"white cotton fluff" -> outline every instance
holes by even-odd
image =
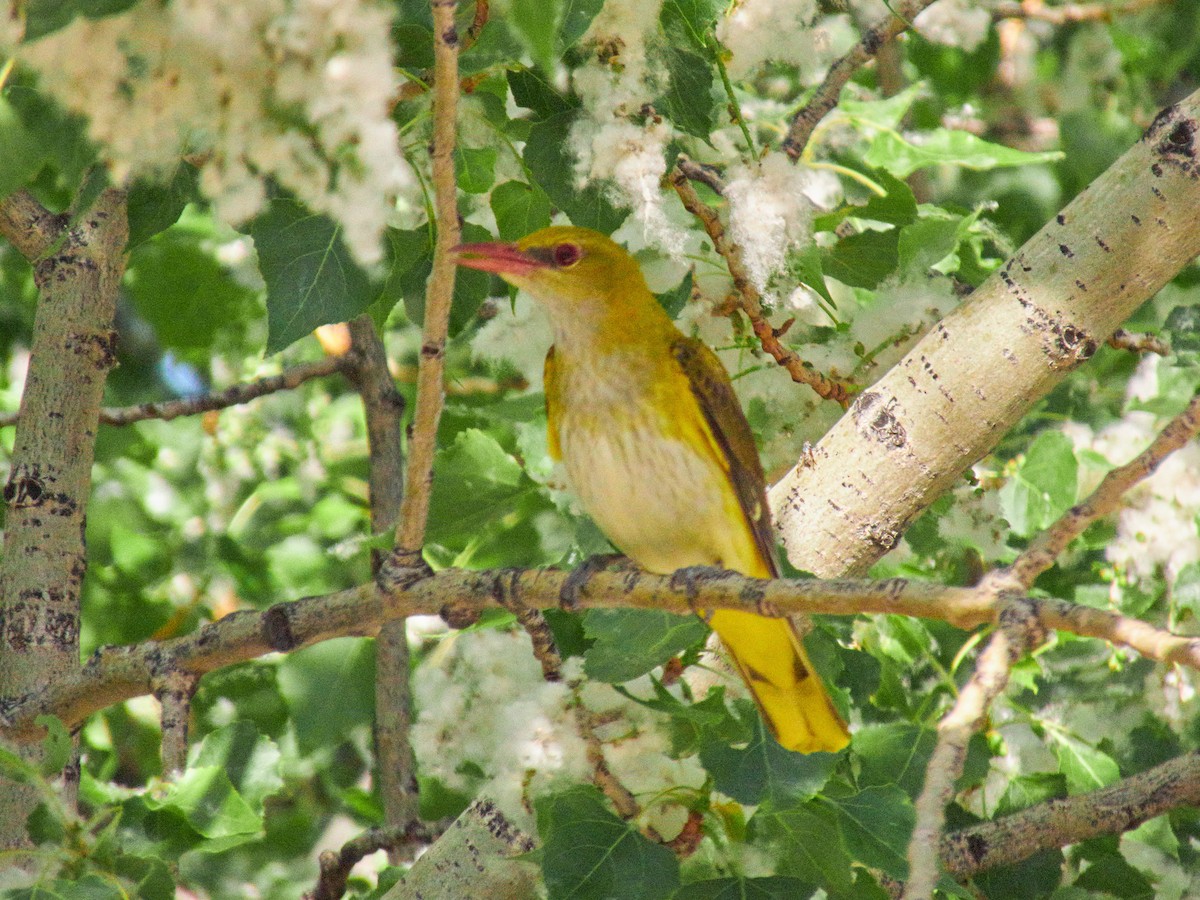
[[[65,28],[20,48],[19,59],[40,72],[42,86],[66,107],[88,117],[89,135],[104,148],[114,179],[119,182],[142,175],[168,175],[184,152],[201,164],[200,186],[222,219],[237,226],[260,212],[266,199],[265,181],[272,178],[294,193],[308,206],[339,221],[348,248],[362,264],[373,265],[382,258],[381,237],[399,195],[418,192],[417,182],[399,149],[397,130],[389,115],[395,88],[389,37],[391,11],[370,0],[248,0],[235,4],[214,4],[198,0],[181,0],[168,4],[143,4],[123,14],[93,20],[81,16]]]

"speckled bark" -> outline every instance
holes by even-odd
[[[12,467],[3,490],[6,515],[0,586],[0,710],[39,688],[79,673],[79,596],[86,567],[85,518],[98,417],[106,375],[115,362],[113,321],[117,291],[123,270],[127,228],[123,194],[107,189],[88,211],[69,224],[65,217],[27,214],[37,208],[28,195],[4,201],[3,233],[31,259],[39,292],[32,351],[12,455]],[[21,842],[32,797],[26,789],[0,779],[0,846]],[[14,205],[26,216],[12,215]],[[37,228],[40,239],[29,234]]]
[[[534,849],[533,840],[514,825],[488,799],[480,799],[473,802],[450,827],[418,860],[407,874],[384,896],[383,900],[408,900],[415,897],[424,900],[459,900],[466,897],[485,897],[489,900],[523,900],[538,896],[537,887],[539,868],[535,863],[515,858]]]
[[[1122,322],[1200,252],[1200,167],[1197,163],[1200,93],[1160,113],[1141,140],[1028,242],[959,309],[936,326],[896,367],[863,393],[805,460],[772,487],[770,497],[789,560],[797,567],[828,578],[861,572],[895,545],[909,523],[949,487],[1066,374],[1088,359]]]

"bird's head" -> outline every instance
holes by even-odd
[[[498,274],[508,282],[525,291],[549,308],[551,315],[577,313],[608,306],[647,291],[640,269],[629,253],[605,235],[587,228],[568,226],[552,226],[535,232],[514,243],[494,242],[462,244],[455,248],[458,265]]]

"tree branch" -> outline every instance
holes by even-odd
[[[0,201],[0,234],[14,246],[30,264],[34,263],[61,238],[69,220],[69,215],[50,213],[27,189],[20,189]]]
[[[76,221],[51,215],[23,190],[0,202],[0,229],[32,260],[38,295],[30,360],[3,497],[6,508],[0,572],[0,707],[25,694],[78,673],[80,592],[88,560],[84,539],[98,416],[107,374],[115,363],[114,317],[128,234],[124,193],[107,188],[96,197],[90,209],[75,211]],[[26,842],[24,822],[39,798],[31,787],[0,778],[0,848]]]
[[[1063,25],[1087,22],[1108,22],[1118,16],[1131,14],[1174,0],[1128,0],[1118,3],[1073,3],[1056,6],[1046,6],[1042,0],[1021,0],[1021,2],[1004,2],[997,5],[992,12],[993,20],[1000,21],[1007,19],[1028,19],[1042,21],[1057,25]]]
[[[1118,329],[1109,337],[1107,344],[1115,349],[1124,350],[1139,353],[1147,352],[1162,356],[1166,356],[1171,353],[1171,349],[1167,342],[1157,335],[1149,333],[1132,333],[1122,329]]]
[[[1200,430],[1200,394],[1198,394],[1181,413],[1170,422],[1144,451],[1131,461],[1110,471],[1087,499],[1069,510],[1046,530],[1039,534],[1005,571],[996,574],[1010,582],[1013,587],[1028,589],[1039,575],[1053,565],[1055,560],[1092,522],[1117,510],[1125,493],[1139,482],[1153,473],[1165,458],[1192,440]]]
[[[816,126],[837,104],[842,90],[855,72],[873,58],[881,46],[907,29],[914,18],[936,0],[902,0],[892,6],[894,13],[868,30],[858,44],[833,64],[822,83],[809,100],[794,116],[782,146],[783,151],[794,161],[801,156]]]
[[[43,735],[33,719],[42,712],[55,714],[71,728],[90,714],[113,703],[152,691],[153,679],[174,666],[198,675],[273,652],[290,652],[334,637],[375,635],[386,620],[383,596],[374,582],[336,593],[277,604],[264,612],[241,610],[174,640],[97,650],[81,670],[9,698],[0,712],[10,738],[27,742]],[[764,615],[886,613],[941,619],[964,629],[995,621],[997,602],[990,591],[895,579],[885,581],[754,579],[723,570],[680,578],[632,571],[589,573],[575,600],[580,608],[640,608],[687,614],[696,609],[736,609]],[[388,603],[387,615],[439,614],[451,622],[473,623],[484,608],[519,604],[538,609],[557,607],[571,572],[534,569],[479,571],[449,569],[401,584]],[[1200,638],[1185,638],[1118,614],[1048,598],[1022,598],[1043,628],[1055,628],[1128,646],[1149,658],[1200,669]]]
[[[411,721],[410,661],[406,620],[402,618],[385,622],[376,640],[376,661],[375,770],[384,807],[384,819],[394,833],[407,833],[419,821],[415,758],[410,743]],[[401,437],[405,403],[390,377],[385,348],[369,316],[360,316],[349,324],[352,357],[356,360],[352,378],[362,400],[368,437],[371,532],[376,536],[395,528],[403,498],[404,458]],[[372,550],[372,573],[378,575],[386,557],[381,550]]]
[[[414,844],[428,844],[434,841],[446,831],[445,823],[434,828],[420,823],[411,823],[404,827],[371,828],[344,844],[339,852],[327,851],[320,854],[318,861],[319,867],[318,881],[313,890],[304,894],[304,900],[338,900],[344,895],[350,873],[354,866],[365,857],[382,849],[394,852]]]
[[[851,398],[850,390],[843,384],[827,377],[806,365],[794,351],[784,346],[775,330],[767,320],[762,310],[761,297],[745,269],[740,249],[729,237],[716,211],[703,202],[689,181],[698,167],[688,158],[681,156],[670,176],[671,183],[686,210],[697,218],[713,242],[715,249],[725,260],[742,308],[762,346],[791,376],[795,382],[809,386],[821,397],[846,406]]]
[[[939,843],[945,818],[945,808],[954,795],[954,785],[962,773],[970,738],[979,729],[991,706],[1007,685],[1012,666],[1025,654],[1043,641],[1045,633],[1034,611],[1021,601],[1000,601],[1005,604],[1001,609],[998,627],[979,659],[975,672],[960,693],[953,707],[939,722],[937,743],[929,762],[922,791],[915,804],[916,820],[908,850],[910,870],[903,900],[923,900],[932,896],[940,875]]]
[[[434,29],[434,79],[432,156],[434,201],[437,233],[425,308],[413,424],[405,480],[406,487],[396,534],[395,563],[402,570],[419,557],[428,516],[437,433],[444,399],[444,357],[455,277],[455,263],[450,251],[460,240],[454,155],[458,93],[458,38],[454,22],[456,0],[431,0]],[[388,564],[381,575],[388,578]]]
[[[1044,850],[1063,847],[1100,836],[1124,833],[1155,817],[1181,806],[1200,806],[1200,751],[1193,751],[1141,773],[1088,793],[1048,801],[999,819],[983,823],[948,834],[940,840],[940,854],[949,873],[957,879],[965,879],[991,868],[1013,864]]]
[[[1126,318],[1200,252],[1200,223],[1191,212],[1200,205],[1200,184],[1194,160],[1200,153],[1200,91],[1160,114],[1141,140],[1063,210],[949,316],[940,322],[892,369],[862,394],[805,458],[771,489],[770,496],[781,538],[794,567],[832,578],[861,572],[895,545],[909,522],[955,483],[963,469],[982,456],[1049,390],[1092,355]]]
[[[218,410],[247,403],[254,399],[277,392],[294,389],[307,380],[347,371],[354,363],[343,355],[325,357],[319,360],[290,367],[279,374],[235,385],[223,390],[194,397],[123,407],[107,407],[100,410],[99,421],[105,425],[121,426],[152,419],[168,421],[180,417]],[[15,424],[18,416],[14,414],[0,415],[0,428]]]

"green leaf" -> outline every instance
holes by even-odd
[[[620,683],[639,677],[703,640],[708,632],[707,626],[695,615],[682,616],[656,610],[592,609],[586,611],[583,621],[585,635],[594,642],[584,655],[584,669],[588,676],[605,682]]]
[[[874,100],[858,100],[845,95],[839,100],[838,108],[842,114],[858,122],[886,129],[897,129],[919,95],[926,92],[925,84],[915,83],[902,91],[890,97]]]
[[[157,337],[164,346],[183,349],[210,349],[219,330],[235,327],[249,318],[248,311],[257,307],[255,294],[235,279],[211,254],[202,248],[197,237],[186,233],[168,232],[140,245],[131,255],[125,284],[139,312],[154,328]],[[272,301],[268,296],[268,312]]]
[[[311,753],[321,748],[334,748],[344,740],[353,728],[370,726],[374,716],[374,686],[375,654],[373,641],[360,638],[338,638],[291,653],[280,662],[277,676],[280,690],[294,721],[297,740],[302,752]]]
[[[752,805],[767,799],[781,805],[789,800],[806,800],[823,788],[841,758],[841,754],[820,752],[805,754],[786,750],[767,734],[760,718],[754,718],[754,735],[749,744],[742,749],[716,740],[701,746],[700,761],[713,777],[716,788],[741,803]]]
[[[694,283],[694,271],[690,269],[684,277],[676,287],[662,293],[655,294],[659,304],[672,319],[676,318],[682,311],[691,297]]]
[[[513,509],[517,497],[529,489],[519,462],[501,447],[494,437],[480,429],[468,428],[459,433],[451,446],[439,452],[435,461],[428,537],[430,541],[457,546],[475,538],[480,530],[503,519]]]
[[[541,73],[524,67],[507,71],[507,80],[515,102],[519,106],[533,111],[538,118],[545,119],[563,113],[569,112],[576,104],[572,99],[567,98],[543,78]]]
[[[1075,502],[1077,494],[1078,464],[1071,439],[1058,431],[1043,431],[1033,442],[1013,474],[1001,489],[999,496],[1004,516],[1017,534],[1028,537],[1050,525]]]
[[[1074,882],[1074,886],[1090,891],[1095,895],[1115,896],[1127,900],[1153,900],[1157,895],[1153,885],[1141,872],[1120,856],[1113,855],[1103,857],[1091,863],[1088,867]]]
[[[1200,351],[1200,303],[1175,306],[1168,315],[1164,324],[1164,331],[1169,335],[1172,349],[1177,352],[1195,352]]]
[[[1077,738],[1053,728],[1048,734],[1053,744],[1052,748],[1071,794],[1081,794],[1113,783],[1121,778],[1118,764],[1107,754]]]
[[[45,777],[53,777],[64,769],[72,756],[73,742],[70,734],[61,720],[52,715],[43,714],[35,717],[35,724],[47,729],[47,734],[42,743],[42,757],[40,761],[40,773]]]
[[[900,787],[909,797],[916,797],[923,785],[926,767],[936,741],[936,734],[933,730],[908,723],[899,722],[890,724],[865,726],[854,733],[851,745],[860,766],[857,782],[860,787],[886,786],[893,785]]]
[[[557,61],[556,40],[563,11],[563,0],[510,0],[509,10],[505,21],[513,30],[536,64],[545,72],[553,72]]]
[[[193,753],[192,766],[216,766],[224,771],[235,788],[257,814],[262,814],[264,799],[282,790],[281,754],[277,745],[265,736],[261,735],[253,721],[241,720],[222,727],[207,735]]]
[[[832,809],[822,801],[814,800],[805,803],[781,805],[767,801],[760,806],[749,822],[750,835],[754,840],[776,847],[779,874],[798,878],[807,883],[819,884],[832,894],[841,894],[851,889],[852,863]]]
[[[996,168],[1055,162],[1063,158],[1062,152],[1025,152],[986,141],[966,131],[940,129],[921,133],[920,143],[912,143],[893,130],[880,131],[872,140],[862,159],[869,165],[884,169],[901,179],[921,168],[938,165],[954,165],[975,170],[990,170]]]
[[[903,880],[908,875],[907,847],[915,822],[915,814],[910,798],[897,786],[879,786],[867,788],[849,797],[837,798],[823,798],[823,802],[836,812],[837,822],[846,847],[855,861],[868,867],[879,869],[897,879]]]
[[[141,798],[148,809],[159,811],[172,810],[180,812],[192,828],[200,835],[211,840],[221,840],[221,850],[231,845],[226,839],[234,838],[247,840],[261,832],[263,824],[261,814],[256,812],[236,790],[225,772],[219,766],[196,766],[189,768],[170,784],[162,797],[149,792]]]
[[[285,197],[277,197],[270,201],[267,211],[253,221],[249,227],[258,253],[260,269],[267,286],[268,334],[267,353],[277,352],[324,324],[348,321],[364,310],[375,298],[366,275],[353,259],[340,237],[341,227],[325,216],[311,213],[296,201]]]
[[[160,859],[125,854],[121,854],[113,861],[113,872],[136,887],[131,895],[141,900],[175,900],[177,893],[177,885],[166,863]]]
[[[831,249],[824,251],[822,261],[824,274],[852,287],[875,288],[896,269],[898,261],[898,234],[896,228],[882,231],[867,231],[850,235],[842,239]]]
[[[739,876],[714,879],[686,884],[672,895],[672,900],[798,900],[809,895],[815,890],[815,886],[795,878],[783,876],[748,878]]]
[[[404,69],[414,73],[433,68],[434,62],[433,40],[432,31],[423,25],[409,22],[399,22],[392,29],[393,44],[396,50],[396,65]]]
[[[901,271],[923,274],[940,262],[953,252],[959,243],[961,217],[928,216],[900,229],[898,243],[898,261]]]
[[[132,249],[176,223],[187,204],[199,199],[199,169],[186,162],[180,161],[168,183],[156,180],[138,179],[129,189],[127,206],[128,210],[129,232],[127,248]]]
[[[821,251],[815,242],[810,242],[801,251],[790,254],[789,261],[792,271],[799,281],[819,295],[828,304],[831,309],[836,309],[836,303],[833,299],[826,284],[823,269]]]
[[[1009,781],[995,809],[995,817],[1004,816],[1052,799],[1067,797],[1067,784],[1065,776],[1061,773],[1042,772],[1016,776]]]
[[[550,900],[569,897],[573,900],[658,900],[669,897],[679,885],[679,863],[670,850],[643,837],[637,830],[608,811],[599,792],[591,786],[581,786],[535,800],[538,831],[542,841],[542,865],[544,881]]]
[[[550,224],[551,208],[550,200],[540,188],[517,181],[507,181],[497,186],[492,192],[490,199],[491,208],[495,216],[500,237],[508,241],[514,241]]]
[[[692,51],[675,47],[667,47],[664,52],[664,60],[670,78],[667,90],[655,103],[656,107],[664,111],[674,124],[683,131],[707,141],[715,126],[717,102],[712,94],[713,64],[705,57]]]
[[[524,160],[537,182],[557,207],[567,214],[573,224],[610,234],[622,223],[628,213],[617,209],[606,199],[602,185],[592,184],[581,190],[576,190],[574,171],[575,159],[569,148],[569,131],[577,111],[572,109],[555,115],[533,126],[524,149]]]
[[[486,147],[477,149],[461,148],[456,152],[458,168],[457,180],[459,188],[467,193],[483,194],[490,190],[494,182],[494,170],[497,157],[496,148]]]
[[[559,0],[562,6],[562,23],[559,33],[559,44],[561,49],[566,50],[575,45],[585,33],[593,20],[604,4],[604,0]]]
[[[6,97],[0,96],[0,160],[4,161],[0,167],[0,198],[4,198],[27,183],[41,169],[47,158],[46,151],[33,133],[27,128]]]
[[[720,0],[664,0],[660,14],[660,23],[670,43],[675,44],[686,43],[691,45],[692,49],[706,57],[711,55],[711,49],[708,38],[710,31],[727,5]]]

